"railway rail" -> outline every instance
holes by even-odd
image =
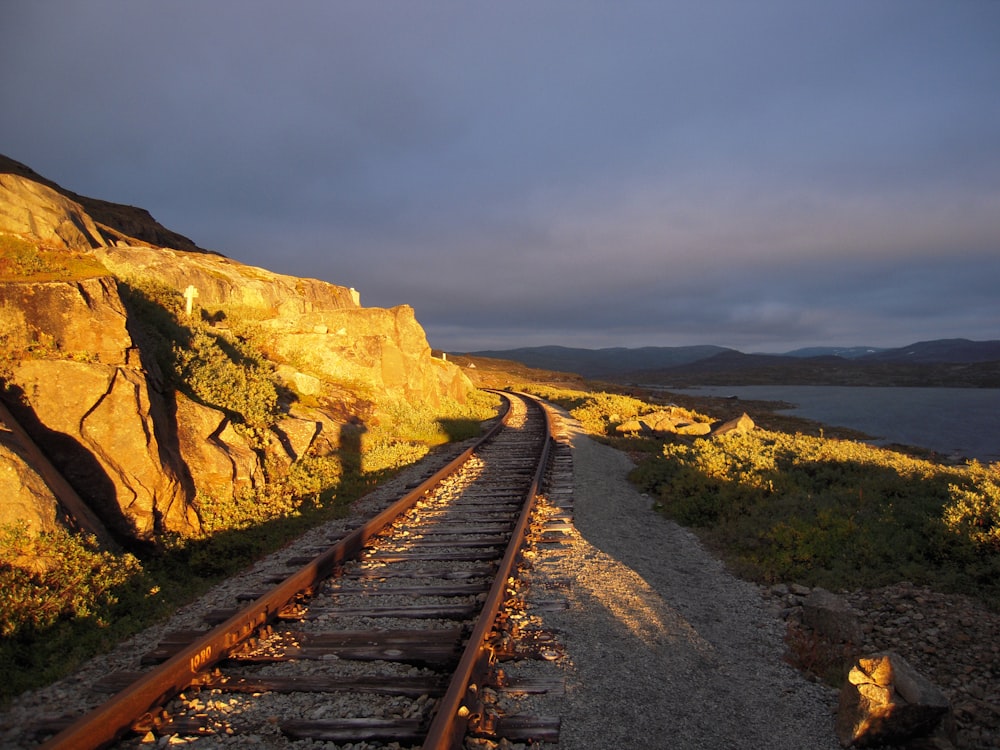
[[[287,738],[442,749],[463,747],[468,737],[522,741],[558,741],[558,718],[503,715],[491,698],[502,691],[542,692],[559,688],[556,680],[511,684],[500,665],[505,658],[552,658],[560,649],[551,634],[519,627],[516,573],[531,533],[548,543],[570,523],[571,498],[538,509],[546,474],[559,460],[547,407],[522,394],[502,394],[508,404],[505,414],[481,440],[366,523],[305,560],[293,561],[302,566],[268,591],[247,593],[249,603],[235,611],[217,611],[207,631],[169,633],[146,658],[159,665],[140,675],[109,675],[102,688],[119,690],[110,700],[72,723],[42,745],[47,750],[76,750],[126,744],[139,735],[224,736],[277,728]],[[209,707],[230,708],[227,719]]]

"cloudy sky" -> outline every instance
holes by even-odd
[[[782,351],[805,345],[898,345],[944,337],[1000,339],[1000,0],[508,0],[492,3],[453,0],[256,1],[4,0],[0,13],[0,151],[80,194],[146,207],[164,225],[239,261],[358,288],[365,306],[412,305],[433,346],[456,351],[550,344],[584,347],[713,344],[749,351]]]

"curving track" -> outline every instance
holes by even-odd
[[[312,739],[343,743],[398,743],[397,747],[460,748],[468,734],[496,740],[555,740],[559,720],[500,716],[483,697],[487,692],[508,689],[495,662],[512,654],[546,659],[557,647],[545,633],[517,633],[502,605],[511,598],[514,576],[551,455],[551,424],[539,402],[517,394],[504,394],[510,405],[503,419],[481,441],[365,525],[352,532],[237,612],[219,613],[217,625],[204,632],[171,634],[148,657],[163,663],[121,689],[111,700],[51,738],[43,747],[58,750],[106,747],[137,734],[229,737],[279,730],[289,739]],[[549,513],[549,535],[568,519]],[[545,690],[545,685],[521,685],[520,691]]]

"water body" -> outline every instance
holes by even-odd
[[[859,430],[872,437],[874,444],[896,443],[926,448],[948,456],[974,458],[984,462],[1000,461],[1000,389],[815,386],[707,386],[687,389],[668,389],[678,393],[707,396],[735,396],[741,399],[783,401],[796,406],[783,412],[831,425]]]

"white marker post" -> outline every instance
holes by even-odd
[[[199,295],[197,288],[193,285],[189,285],[184,292],[184,296],[186,300],[186,312],[188,317],[190,318],[192,314],[193,304],[194,299],[198,297]]]

